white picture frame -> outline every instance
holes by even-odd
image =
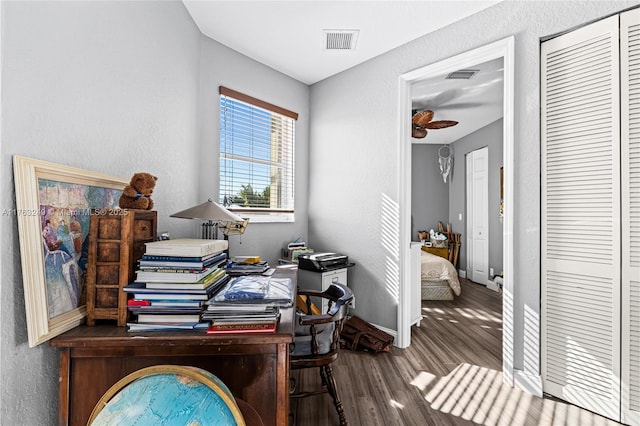
[[[86,302],[82,300],[87,290],[83,288],[82,265],[86,263],[86,251],[90,215],[98,211],[105,211],[118,208],[119,197],[128,180],[96,172],[16,155],[13,160],[16,200],[16,214],[18,225],[29,346],[34,347],[83,323],[86,316]]]

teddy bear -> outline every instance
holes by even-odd
[[[124,209],[135,209],[150,210],[153,208],[154,204],[151,196],[156,185],[157,177],[151,174],[144,172],[138,172],[140,173],[135,173],[131,179],[130,184],[125,187],[119,199],[119,206]]]

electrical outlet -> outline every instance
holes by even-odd
[[[493,278],[494,274],[494,268],[490,268],[489,271],[490,278]]]

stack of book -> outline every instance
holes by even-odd
[[[257,274],[264,274],[271,269],[266,261],[261,261],[260,256],[241,256],[239,257],[234,257],[233,261],[229,262],[226,266],[226,270],[229,275],[234,276]]]
[[[139,268],[136,272],[136,281],[123,289],[133,296],[128,301],[128,309],[137,320],[128,323],[129,331],[206,328],[209,324],[201,318],[204,305],[230,278],[226,273],[227,256],[225,252],[228,242],[224,240],[178,239],[151,242],[146,244],[145,253],[139,262]]]
[[[278,323],[279,315],[279,308],[267,305],[245,304],[237,304],[233,306],[216,304],[210,304],[202,315],[202,319],[210,322],[207,332],[211,334],[215,333],[219,334],[228,333],[262,333],[275,332]]]
[[[212,334],[235,333],[272,333],[276,331],[280,314],[279,309],[284,306],[292,306],[292,296],[291,281],[287,278],[273,278],[269,276],[253,275],[243,275],[245,276],[234,277],[206,303],[207,307],[202,316],[203,320],[212,321],[206,332]]]

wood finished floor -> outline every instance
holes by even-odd
[[[412,327],[412,345],[406,349],[393,348],[389,353],[374,354],[342,350],[334,368],[334,375],[350,426],[459,425],[497,425],[514,426],[545,425],[584,426],[619,425],[617,423],[563,402],[546,398],[539,398],[502,384],[502,295],[462,278],[462,295],[453,301],[422,301],[423,317],[420,327]],[[329,396],[325,394],[292,401],[292,409],[296,414],[296,426],[322,426],[339,425],[338,417]],[[297,376],[298,386],[316,386],[319,382],[318,370],[308,370]]]

